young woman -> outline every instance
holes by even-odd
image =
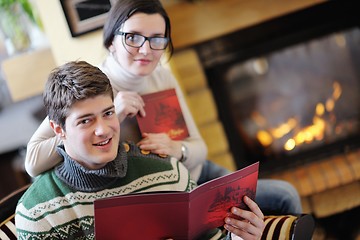
[[[173,156],[183,163],[189,170],[193,179],[199,183],[228,173],[228,171],[206,160],[207,148],[196,126],[177,81],[169,70],[161,66],[160,59],[168,49],[170,57],[173,51],[171,37],[171,29],[169,17],[161,4],[158,0],[124,0],[117,1],[110,11],[108,19],[104,27],[104,46],[109,50],[109,54],[100,67],[109,78],[111,82],[115,96],[116,112],[122,127],[121,140],[132,140],[141,148],[157,154],[164,154]],[[161,134],[149,133],[141,135],[138,130],[135,115],[145,116],[144,105],[141,95],[171,88],[175,88],[184,116],[189,131],[190,137],[182,141],[171,140],[165,133]],[[271,180],[259,180],[257,192],[256,201],[263,211],[280,214],[301,213],[301,206],[299,197],[295,189],[288,182]],[[45,120],[40,126],[31,139],[28,145],[25,166],[28,173],[32,176],[36,175],[55,166],[60,160],[54,148],[61,142],[53,133]]]

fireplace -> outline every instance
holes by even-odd
[[[328,156],[359,148],[360,143],[360,42],[359,15],[351,2],[330,1],[319,5],[284,16],[196,45],[195,48],[203,64],[209,85],[215,98],[220,118],[223,123],[236,164],[239,168],[260,160],[261,172],[264,173],[321,159]]]

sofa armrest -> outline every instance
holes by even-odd
[[[314,231],[315,226],[315,222],[313,217],[309,214],[303,214],[299,215],[291,215],[269,216],[265,216],[265,228],[261,240],[271,240],[275,239],[288,240],[306,240],[311,239]]]

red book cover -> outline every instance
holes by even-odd
[[[177,240],[184,239],[196,239],[211,229],[222,226],[229,210],[232,206],[236,206],[245,209],[247,208],[242,199],[245,194],[252,199],[255,199],[256,189],[257,184],[259,163],[258,162],[222,177],[210,181],[199,186],[190,192],[166,192],[142,193],[126,195],[109,198],[99,199],[94,202],[95,216],[95,235],[97,239],[161,239],[172,238]]]
[[[157,92],[144,95],[142,95],[145,105],[146,116],[144,117],[137,115],[137,119],[139,127],[141,132],[152,133],[167,133],[171,139],[176,140],[181,140],[189,136],[189,133],[182,112],[176,93],[175,89],[168,89],[166,90]]]

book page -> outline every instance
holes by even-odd
[[[144,108],[147,116],[143,117],[137,115],[137,119],[139,127],[141,132],[150,133],[167,133],[171,139],[176,140],[181,140],[189,136],[189,133],[186,124],[176,93],[175,89],[168,89],[166,90],[144,95],[142,97],[145,103],[145,107]]]
[[[245,195],[254,200],[255,198],[258,176],[258,162],[222,177],[207,182],[194,189],[190,194],[190,208],[189,212],[190,216],[189,227],[190,236],[199,237],[205,230],[223,226],[225,217],[228,215],[231,207],[235,206],[244,209],[249,209],[242,200]]]

